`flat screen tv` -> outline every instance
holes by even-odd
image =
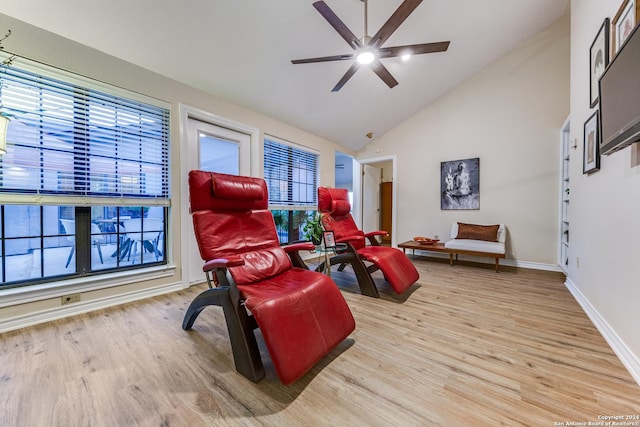
[[[600,154],[610,154],[640,140],[640,32],[637,26],[602,75],[599,81],[600,113]]]

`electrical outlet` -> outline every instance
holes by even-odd
[[[437,235],[434,235],[434,239],[439,240],[439,235],[435,234]]]
[[[61,304],[63,305],[78,302],[81,300],[81,294],[77,293],[79,294],[66,295],[61,297]]]
[[[577,257],[576,260],[576,267],[579,268],[580,266],[580,257]]]

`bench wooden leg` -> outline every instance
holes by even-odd
[[[454,254],[455,256],[455,261],[458,261],[458,254],[455,249],[450,249],[446,251],[449,253],[449,257],[450,265],[454,266]],[[494,253],[488,253],[472,251],[467,252],[462,254],[481,257],[484,256],[491,257]],[[500,272],[500,266],[499,261],[500,257],[495,257],[495,268],[496,272]]]

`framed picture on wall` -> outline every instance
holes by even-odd
[[[600,28],[590,48],[590,106],[595,107],[598,102],[599,94],[598,81],[609,62],[609,32],[610,23],[609,18],[606,18]]]
[[[612,56],[618,52],[620,48],[637,24],[640,16],[640,7],[637,0],[624,0],[621,5],[612,22]]]
[[[479,158],[471,158],[467,159],[441,162],[441,210],[479,210]]]
[[[584,124],[583,174],[588,174],[600,169],[600,159],[599,144],[600,146],[598,127],[599,112],[595,111]]]

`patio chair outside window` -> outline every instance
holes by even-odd
[[[65,268],[69,268],[68,267],[75,252],[76,242],[75,234],[76,234],[75,224],[75,220],[60,219],[61,225],[62,223],[64,229],[67,236],[67,240],[71,242],[72,246],[66,263]],[[103,258],[101,248],[101,244],[105,243],[105,239],[100,230],[97,224],[91,223],[91,239],[92,245],[96,245],[101,264],[103,264]]]
[[[154,254],[157,261],[161,254],[158,248],[161,234],[163,230],[163,220],[156,218],[136,218],[123,221],[123,226],[126,232],[125,242],[129,241],[129,247],[127,255],[131,257],[133,264],[135,261],[139,242],[141,247],[141,254],[145,250]]]

